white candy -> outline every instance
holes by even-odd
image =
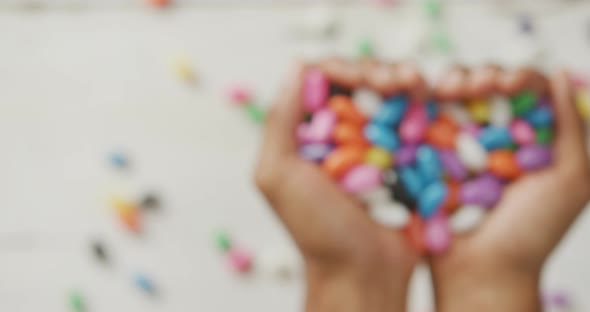
[[[508,100],[506,97],[496,96],[491,99],[490,105],[490,124],[494,126],[501,127],[508,127],[513,117],[512,109]]]
[[[366,116],[370,118],[376,114],[379,110],[380,106],[383,104],[383,100],[380,95],[376,92],[370,89],[366,88],[360,88],[355,90],[352,96],[353,101],[358,109]]]
[[[454,215],[451,216],[450,221],[450,225],[453,232],[458,233],[462,233],[467,232],[475,228],[483,219],[485,215],[485,208],[480,206],[474,205],[465,205],[457,210]]]
[[[258,255],[256,261],[256,269],[265,276],[275,279],[289,279],[294,277],[300,273],[302,265],[300,257],[294,249],[285,247],[281,248],[276,248],[265,250]]]
[[[385,186],[380,186],[370,191],[358,194],[357,193],[357,197],[365,202],[370,206],[374,206],[386,204],[391,201],[390,192]]]
[[[369,214],[373,220],[380,224],[388,227],[399,228],[403,227],[408,223],[410,216],[409,212],[403,205],[395,203],[391,203],[387,204],[383,204],[379,205],[371,206],[369,210]]]
[[[441,104],[442,111],[447,114],[460,125],[464,125],[469,124],[472,120],[470,115],[463,105],[454,102],[452,103],[445,103]]]
[[[486,168],[487,164],[487,153],[484,147],[474,138],[470,134],[462,133],[457,136],[456,142],[457,152],[459,158],[467,168],[476,172],[481,172]]]

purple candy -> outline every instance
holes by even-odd
[[[412,164],[415,160],[416,159],[417,147],[414,145],[403,145],[395,154],[395,162],[398,167],[408,166]]]
[[[318,162],[323,160],[333,148],[330,144],[316,143],[312,143],[310,144],[304,144],[299,147],[299,155],[304,159],[311,161]]]
[[[452,177],[457,180],[463,180],[467,178],[468,172],[462,163],[454,152],[449,150],[439,150],[439,156],[443,166],[447,173]]]
[[[470,204],[481,205],[488,208],[493,207],[499,200],[501,198],[503,186],[499,180],[489,175],[485,175],[474,180],[467,182],[462,185],[460,193],[461,201],[465,204]]]
[[[550,149],[544,146],[540,145],[532,145],[528,146],[525,146],[516,152],[516,159],[518,164],[525,170],[537,170],[547,166],[551,163],[552,159],[552,155]]]

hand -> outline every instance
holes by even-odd
[[[367,85],[383,93],[395,93],[403,90],[410,91],[419,96],[424,90],[424,82],[413,67],[402,65],[387,65],[369,61],[354,63],[338,60],[328,60],[316,65],[298,66],[285,85],[268,116],[261,153],[256,172],[257,185],[288,230],[302,253],[305,262],[307,282],[307,311],[337,312],[358,311],[404,311],[409,281],[415,266],[420,258],[400,232],[379,225],[369,218],[364,204],[345,192],[316,165],[298,158],[295,128],[303,118],[301,94],[303,73],[313,66],[319,68],[333,81],[350,88]]]
[[[439,311],[459,312],[464,311],[541,311],[539,295],[539,283],[541,271],[545,261],[590,199],[590,167],[586,151],[582,123],[575,108],[567,74],[562,72],[554,75],[549,82],[539,74],[529,70],[506,73],[495,67],[488,67],[471,74],[461,70],[454,70],[437,89],[437,95],[447,99],[484,96],[494,93],[512,94],[524,89],[531,89],[541,94],[546,93],[552,97],[556,119],[556,135],[554,143],[554,161],[551,167],[539,172],[529,173],[508,187],[500,203],[489,214],[484,221],[474,232],[463,235],[457,235],[450,250],[444,254],[430,259],[436,298]]]

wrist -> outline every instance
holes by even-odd
[[[535,272],[511,272],[491,269],[478,272],[466,270],[458,270],[450,274],[433,270],[434,290],[439,312],[461,312],[465,311],[492,312],[500,311],[507,312],[535,312],[542,311],[539,286],[540,274]]]
[[[397,276],[384,270],[380,272],[374,268],[370,270],[359,270],[347,268],[331,268],[327,270],[318,266],[308,265],[306,271],[307,286],[306,305],[306,312],[398,312],[405,311],[406,305],[407,287],[410,278]]]

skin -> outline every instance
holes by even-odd
[[[330,59],[319,63],[295,66],[268,117],[255,178],[257,185],[293,238],[304,257],[307,283],[306,312],[405,311],[409,281],[416,265],[424,258],[409,245],[402,232],[381,226],[368,217],[365,204],[345,193],[315,165],[298,158],[295,130],[303,115],[301,101],[303,73],[313,67],[319,68],[333,81],[352,88],[364,86],[372,88],[385,95],[406,92],[415,100],[425,99],[428,91],[425,81],[416,68],[406,64],[384,64],[372,60],[350,61],[339,59]],[[458,68],[453,70],[433,90],[434,95],[442,101],[482,96],[493,93],[512,94],[524,89],[550,93],[555,99],[557,130],[554,165],[550,168],[523,178],[508,188],[498,207],[475,232],[456,237],[451,250],[440,256],[426,258],[431,267],[438,311],[539,311],[538,282],[544,262],[590,198],[590,167],[585,153],[581,122],[576,115],[565,73],[556,74],[549,82],[531,69],[505,73],[495,66],[487,66],[473,72]]]

